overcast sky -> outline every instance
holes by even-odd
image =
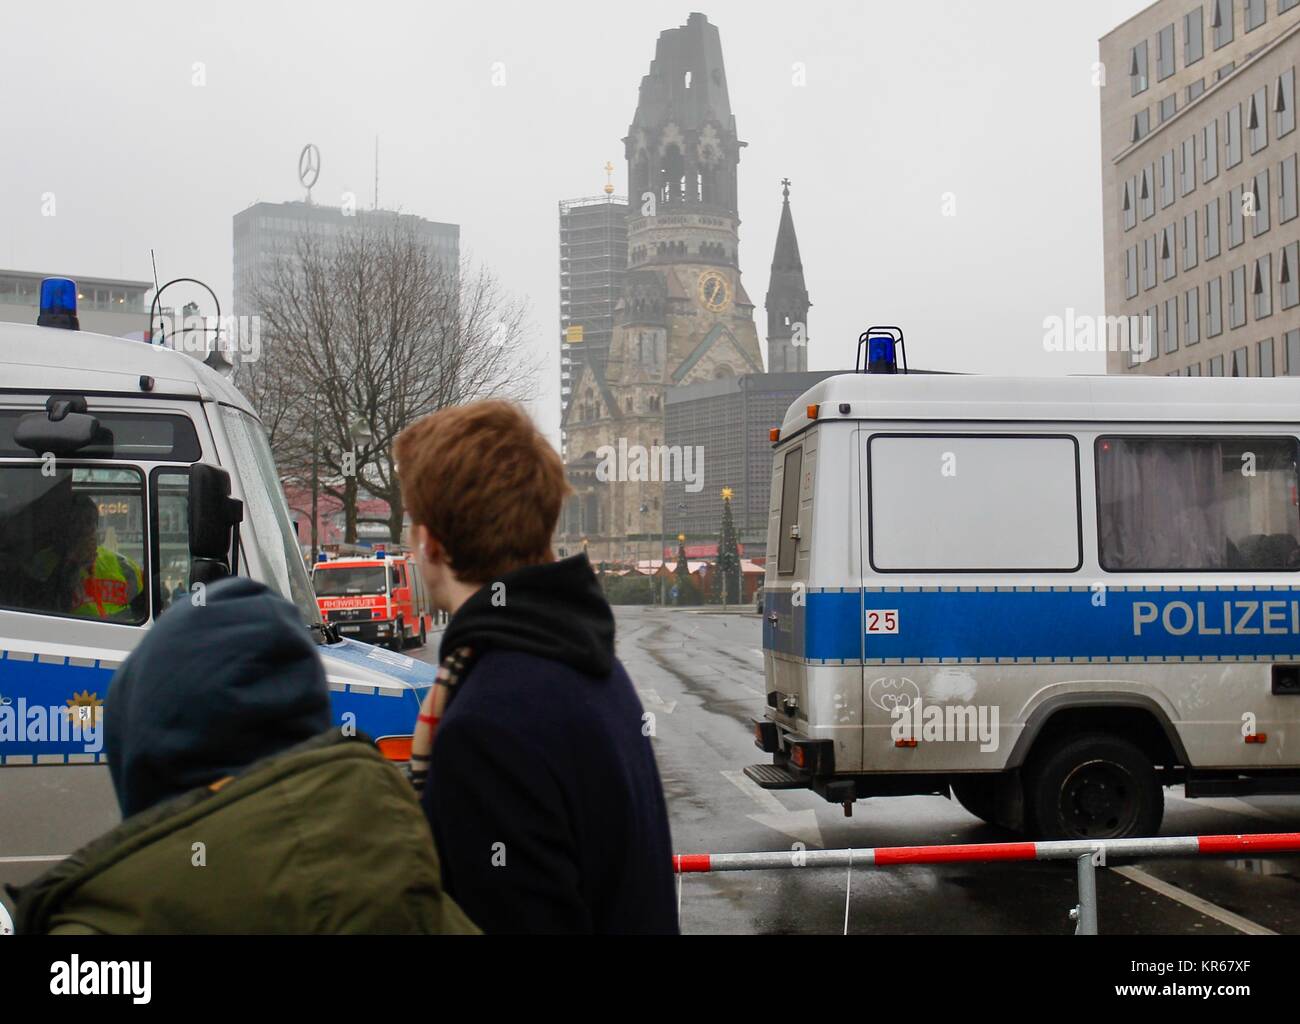
[[[547,368],[534,412],[552,435],[558,425],[558,200],[601,193],[610,159],[620,195],[627,186],[621,145],[660,31],[683,24],[693,7],[660,2],[433,2],[123,2],[10,4],[0,42],[0,267],[150,280],[149,248],[157,250],[159,277],[194,276],[210,282],[230,308],[232,215],[254,202],[301,199],[296,156],[307,141],[323,152],[315,201],[337,205],[346,190],[370,205],[375,137],[380,139],[380,205],[461,225],[462,247],[532,306],[532,341]],[[731,100],[744,149],[740,168],[741,266],[759,324],[780,207],[780,178],[791,177],[793,210],[811,299],[809,357],[811,368],[851,367],[857,335],[872,323],[900,324],[913,366],[992,373],[1043,374],[1102,371],[1103,357],[1043,352],[1044,317],[1103,310],[1098,94],[1092,78],[1099,37],[1147,5],[1143,0],[983,0],[770,3],[749,1],[697,5],[720,29]],[[56,194],[56,216],[41,216],[46,192]],[[956,217],[942,213],[945,192],[955,197]],[[492,84],[495,63],[504,63],[505,85]],[[795,62],[804,64],[806,85],[795,85]]]

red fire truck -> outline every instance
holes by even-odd
[[[433,609],[416,563],[408,554],[377,549],[372,556],[331,558],[323,551],[314,566],[312,576],[319,609],[323,618],[336,626],[343,636],[400,650],[408,643],[424,645],[433,622]]]

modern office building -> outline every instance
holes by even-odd
[[[43,273],[0,269],[0,321],[35,324],[38,317],[41,281],[47,277],[66,277],[75,281],[78,287],[78,318],[82,330],[114,336],[140,335],[148,329],[148,301],[153,291],[153,282],[89,277],[66,273]]]
[[[815,384],[840,370],[749,374],[718,379],[667,389],[664,439],[668,448],[698,446],[702,458],[692,464],[701,470],[698,488],[689,487],[684,480],[670,481],[665,485],[665,532],[673,549],[679,534],[686,535],[688,543],[717,542],[723,515],[722,488],[732,491],[732,515],[747,559],[762,559],[765,554],[772,472],[772,447],[768,430],[781,425],[791,404]]]
[[[341,208],[300,201],[280,203],[257,203],[236,214],[233,219],[233,295],[234,315],[255,315],[253,296],[258,281],[263,280],[277,258],[294,257],[300,238],[315,235],[326,239],[339,237],[344,231],[374,227],[388,232],[396,224],[411,230],[453,274],[459,266],[459,225],[436,222],[414,215],[382,210],[357,210],[348,214]]]
[[[567,417],[573,386],[583,367],[589,363],[603,380],[613,332],[616,306],[622,294],[627,266],[627,198],[615,195],[611,184],[604,195],[563,201],[559,205],[560,257],[560,373],[561,423]],[[567,455],[567,433],[562,431],[561,452]]]
[[[1101,124],[1106,309],[1109,339],[1107,371],[1196,375],[1247,375],[1300,374],[1300,226],[1297,188],[1296,68],[1300,55],[1300,0],[1158,0],[1100,40]],[[1130,324],[1142,324],[1146,331],[1124,330]]]

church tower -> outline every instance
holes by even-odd
[[[771,269],[768,291],[765,300],[767,320],[768,372],[807,372],[807,312],[810,307],[789,201],[790,181],[783,178],[783,205]]]
[[[572,552],[582,540],[593,559],[658,558],[664,518],[662,479],[623,472],[609,482],[594,476],[601,450],[642,447],[650,453],[665,441],[665,393],[673,386],[763,371],[761,348],[754,322],[754,305],[742,285],[738,259],[737,171],[742,147],[730,107],[719,33],[703,14],[691,13],[686,25],[661,32],[624,145],[628,177],[628,267],[604,374],[587,367],[580,374],[565,429],[570,441],[570,480],[577,492],[561,527],[563,549]]]

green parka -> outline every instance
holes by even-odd
[[[21,934],[305,934],[376,933],[403,934],[474,933],[478,930],[442,890],[439,865],[429,828],[407,780],[367,742],[331,731],[258,763],[238,775],[187,793],[143,811],[75,853],[18,892],[16,930]]]

